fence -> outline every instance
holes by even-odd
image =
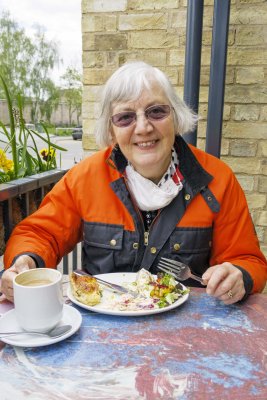
[[[4,251],[5,245],[12,231],[16,224],[36,210],[47,192],[51,190],[54,185],[63,177],[67,170],[56,169],[16,180],[4,184],[0,184],[0,222],[2,219],[2,224],[0,224],[0,256]],[[68,255],[64,256],[62,261],[58,267],[60,269],[65,273],[67,273],[72,269],[76,269],[78,264],[78,257],[80,254],[80,246],[78,246]]]

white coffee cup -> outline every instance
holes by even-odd
[[[13,279],[15,313],[18,322],[22,329],[27,331],[46,332],[50,330],[58,324],[62,317],[63,308],[62,275],[60,271],[49,268],[38,268],[21,272]]]

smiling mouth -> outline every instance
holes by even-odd
[[[154,145],[155,143],[156,145],[157,140],[152,140],[154,141],[150,141],[144,142],[136,143],[136,146],[143,148],[149,147]]]

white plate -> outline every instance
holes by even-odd
[[[37,347],[44,346],[56,343],[61,341],[69,337],[75,333],[79,329],[81,325],[82,319],[81,315],[79,311],[73,307],[68,305],[63,305],[63,316],[59,324],[60,325],[70,324],[72,327],[70,331],[61,336],[56,338],[52,338],[32,335],[29,334],[14,336],[0,338],[0,341],[14,346],[25,347]],[[4,314],[0,319],[0,331],[20,331],[21,329],[16,319],[15,312],[14,308]]]
[[[89,306],[82,303],[73,296],[69,286],[67,293],[67,295],[72,302],[81,307],[88,310],[100,313],[112,315],[125,316],[141,316],[155,314],[165,312],[173,309],[181,305],[188,299],[189,293],[185,294],[172,304],[166,307],[162,308],[148,309],[144,309],[135,311],[123,310],[125,311],[113,310],[107,307],[112,291],[103,287],[103,295],[100,303],[94,306]],[[110,273],[108,274],[95,275],[95,277],[98,277],[111,283],[115,283],[121,285],[128,283],[134,282],[136,278],[136,273]],[[113,294],[113,296],[119,296],[121,295]],[[183,285],[183,289],[187,288]]]

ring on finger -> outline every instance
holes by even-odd
[[[227,294],[229,298],[233,298],[233,293],[230,289],[227,293]]]

